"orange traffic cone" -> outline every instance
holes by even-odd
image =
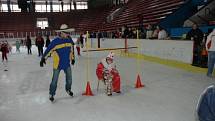
[[[81,95],[92,96],[93,96],[93,93],[92,93],[89,81],[88,80],[86,88],[86,92]]]
[[[135,88],[140,88],[144,87],[144,84],[141,84],[141,82],[139,74],[138,73],[136,84]]]

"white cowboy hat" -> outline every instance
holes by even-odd
[[[68,25],[64,24],[61,25],[59,30],[56,30],[56,32],[71,32],[76,30],[73,28],[69,28]]]

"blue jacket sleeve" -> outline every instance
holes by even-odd
[[[44,59],[48,58],[48,57],[52,52],[54,49],[56,45],[55,41],[53,40],[49,45],[45,51],[42,57],[42,58],[46,58]]]

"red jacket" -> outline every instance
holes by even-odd
[[[4,44],[1,45],[1,51],[4,52],[8,53],[9,51],[8,45],[4,43]]]

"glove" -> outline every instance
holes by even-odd
[[[40,68],[41,67],[45,66],[43,65],[46,64],[45,58],[41,58],[40,64]]]
[[[75,60],[73,59],[71,62],[72,66],[73,65],[75,64]]]

